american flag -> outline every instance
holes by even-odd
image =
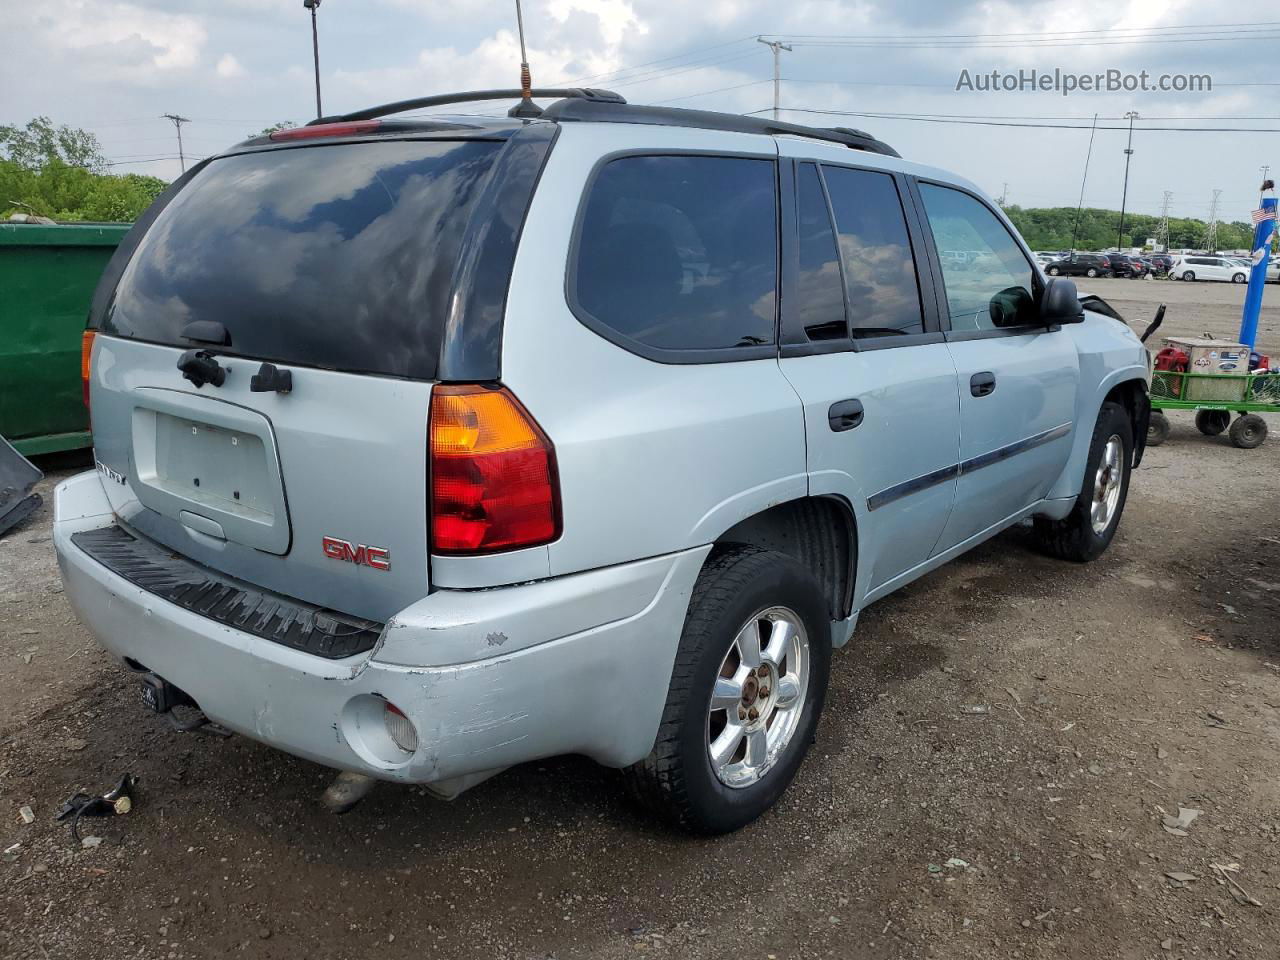
[[[1277,212],[1275,207],[1262,207],[1252,211],[1252,223],[1256,225],[1266,220],[1275,220],[1277,216]]]

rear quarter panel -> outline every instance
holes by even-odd
[[[662,363],[636,356],[588,329],[568,308],[565,286],[568,252],[583,190],[595,165],[604,156],[622,150],[756,154],[767,159],[776,156],[776,144],[768,137],[653,126],[565,124],[547,163],[529,213],[515,265],[503,334],[502,377],[555,443],[563,506],[563,536],[547,548],[549,571],[553,576],[667,553],[711,542],[736,522],[771,505],[806,495],[804,424],[800,402],[773,359],[697,364]],[[450,575],[468,575],[478,586],[486,581],[485,557],[449,564]]]

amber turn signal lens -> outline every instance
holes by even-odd
[[[432,550],[441,553],[478,553],[534,546],[554,540],[560,533],[559,492],[553,445],[538,425],[506,388],[471,385],[438,385],[433,388],[430,418],[430,469]]]
[[[87,408],[90,404],[90,384],[92,351],[97,331],[87,328],[82,335],[81,372],[83,401]]]

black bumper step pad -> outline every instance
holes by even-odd
[[[73,534],[71,542],[103,566],[145,591],[209,619],[254,636],[327,659],[343,659],[372,649],[385,625],[339,613],[276,594],[262,591],[203,567],[156,544],[134,536],[117,525]]]

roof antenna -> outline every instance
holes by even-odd
[[[508,116],[515,118],[530,119],[539,117],[543,112],[532,100],[532,86],[530,69],[527,59],[521,4],[521,0],[515,0],[519,38],[521,50],[521,102],[509,110]]]

